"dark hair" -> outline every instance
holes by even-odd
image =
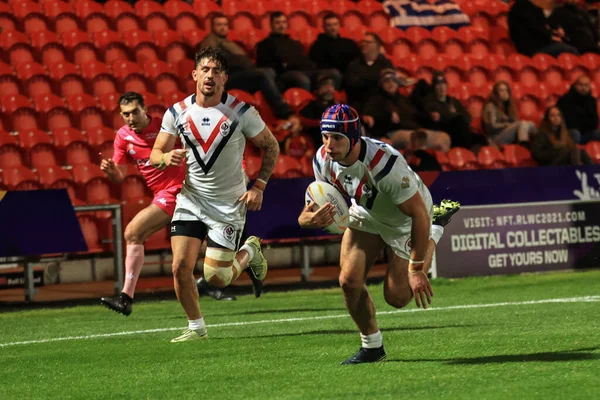
[[[208,47],[204,47],[197,52],[195,56],[195,68],[197,68],[201,61],[201,60],[206,58],[215,62],[216,62],[223,72],[227,72],[229,68],[228,62],[226,57],[222,50],[218,48]]]
[[[574,142],[566,125],[564,117],[562,112],[558,106],[554,105],[547,108],[544,114],[543,118],[541,122],[538,130],[538,134],[542,134],[547,135],[549,139],[552,144],[559,143],[566,145],[574,145]],[[561,124],[559,128],[558,132],[555,132],[550,121],[550,112],[557,109],[560,114],[561,118]]]
[[[118,104],[120,105],[124,105],[137,101],[138,105],[142,107],[146,106],[144,105],[144,99],[142,95],[136,92],[131,92],[131,91],[123,94],[119,97]]]
[[[212,14],[211,21],[211,28],[213,25],[215,20],[221,18],[227,19],[229,22],[229,18],[223,13],[219,13],[221,12]]]
[[[426,131],[422,129],[417,129],[411,133],[411,140],[413,141],[426,142],[427,140],[428,135]]]
[[[339,20],[339,19],[338,15],[332,12],[327,12],[329,13],[325,14],[322,20],[323,20],[323,22],[329,19],[334,19],[334,18]]]
[[[512,91],[510,86],[508,82],[504,81],[497,81],[494,85],[492,90],[488,98],[488,102],[493,103],[497,110],[500,114],[504,114],[514,121],[519,120],[518,114],[515,102],[512,95]],[[504,105],[504,101],[500,97],[498,93],[499,89],[503,84],[507,88],[509,96],[508,105],[508,114],[506,111]]]
[[[365,35],[369,35],[370,36],[375,40],[379,47],[383,46],[384,44],[384,43],[380,36],[377,34],[373,32],[366,32]]]
[[[280,11],[272,11],[270,15],[270,24],[272,24],[275,19],[283,16],[286,17],[286,14]]]

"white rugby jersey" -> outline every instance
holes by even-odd
[[[361,150],[357,162],[350,166],[345,166],[330,159],[323,146],[318,150],[313,160],[313,169],[316,180],[325,181],[335,186],[345,196],[350,198],[354,211],[368,214],[380,223],[393,227],[411,227],[411,218],[402,213],[397,206],[410,198],[419,190],[431,215],[432,201],[429,191],[420,178],[408,165],[403,156],[397,151],[385,143],[364,136],[361,140]]]
[[[187,172],[183,187],[195,195],[204,198],[219,198],[220,200],[237,199],[246,191],[242,162],[246,139],[255,137],[265,128],[265,124],[255,108],[224,92],[220,102],[217,106],[205,108],[196,105],[196,94],[189,96],[166,111],[163,118],[161,130],[175,136],[181,136],[183,145],[187,151]]]

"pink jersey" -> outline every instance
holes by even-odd
[[[126,155],[128,154],[136,163],[141,174],[149,188],[155,194],[160,191],[175,186],[181,186],[185,177],[185,165],[177,168],[173,167],[168,167],[161,171],[152,166],[149,161],[151,151],[161,127],[161,119],[153,118],[145,130],[138,134],[125,125],[118,130],[114,142],[114,150],[113,161],[117,164],[127,164]]]

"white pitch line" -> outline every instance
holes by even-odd
[[[377,315],[385,315],[403,313],[440,311],[447,311],[461,309],[469,309],[511,306],[534,305],[552,303],[600,302],[600,295],[593,295],[591,296],[564,298],[559,298],[538,300],[515,302],[507,302],[480,304],[461,305],[442,307],[433,307],[426,309],[403,309],[388,311],[378,312]],[[39,344],[52,342],[84,340],[130,335],[183,330],[186,328],[178,327],[162,328],[132,331],[127,331],[99,334],[63,337],[24,341],[16,342],[0,343],[0,348],[21,345]],[[338,314],[334,315],[329,315],[266,320],[234,322],[223,323],[207,325],[208,328],[214,328],[236,326],[244,326],[260,324],[266,324],[331,319],[344,318],[349,318],[349,314]]]

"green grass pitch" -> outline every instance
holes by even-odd
[[[360,346],[359,336],[344,307],[340,289],[268,293],[259,299],[245,295],[230,303],[202,298],[201,305],[209,330],[209,340],[173,344],[169,342],[187,323],[177,301],[149,301],[136,304],[132,315],[127,318],[96,306],[0,313],[0,399],[292,399],[591,399],[600,397],[600,270],[583,272],[555,273],[433,281],[433,309],[416,312],[414,304],[398,312],[384,303],[381,285],[371,286],[388,356],[386,363],[340,367],[339,362],[353,354]]]

